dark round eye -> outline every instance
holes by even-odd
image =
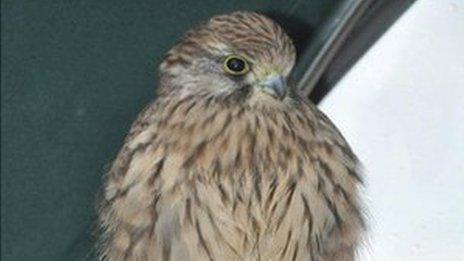
[[[249,66],[246,60],[242,57],[234,55],[233,55],[226,57],[224,64],[224,70],[228,73],[234,75],[242,75],[248,72],[249,70]]]

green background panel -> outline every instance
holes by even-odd
[[[156,68],[164,54],[185,30],[215,14],[239,10],[255,10],[271,15],[286,27],[300,49],[310,40],[313,29],[320,25],[337,1],[276,1],[168,1],[121,1],[19,0],[13,1],[1,0],[2,69],[1,80],[1,212],[1,260],[94,260],[92,251],[95,216],[95,200],[105,168],[115,156],[132,121],[140,110],[153,98],[156,85]]]

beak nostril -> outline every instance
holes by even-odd
[[[286,80],[283,76],[279,75],[273,75],[261,82],[262,89],[272,95],[276,96],[281,99],[282,99],[286,96],[287,92],[287,87]]]

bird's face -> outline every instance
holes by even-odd
[[[237,12],[232,14],[213,17],[208,23],[196,29],[189,31],[182,40],[169,53],[160,67],[162,79],[169,81],[173,89],[178,88],[203,93],[208,93],[217,97],[233,97],[235,101],[243,101],[249,99],[268,99],[281,100],[286,97],[290,90],[287,84],[287,79],[294,64],[295,56],[295,49],[291,40],[279,26],[268,18],[256,13],[244,12]]]

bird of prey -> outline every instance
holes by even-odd
[[[354,260],[356,249],[362,239],[364,225],[358,190],[362,183],[358,169],[358,160],[343,137],[330,120],[309,101],[286,84],[295,61],[295,47],[283,29],[269,18],[255,12],[235,12],[230,14],[215,16],[205,23],[187,32],[179,42],[169,51],[160,66],[157,99],[142,111],[132,126],[117,157],[106,175],[99,215],[101,232],[100,259],[105,260],[290,260]]]

